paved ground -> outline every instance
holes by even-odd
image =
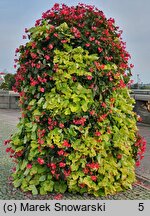
[[[52,194],[45,196],[33,196],[29,193],[24,193],[21,191],[16,189],[12,186],[11,181],[10,174],[11,176],[11,170],[13,165],[11,160],[5,151],[6,147],[2,144],[4,140],[9,138],[11,134],[15,131],[16,125],[19,119],[19,112],[16,110],[1,110],[0,108],[0,159],[1,157],[0,164],[0,199],[6,200],[15,199],[19,200],[30,199],[55,199],[59,198],[64,199],[72,199],[76,200],[81,199],[89,199],[87,200],[94,199],[125,200],[149,200],[150,198],[150,165],[149,167],[150,161],[150,126],[146,125],[138,125],[138,127],[143,137],[144,136],[147,140],[148,144],[147,145],[147,151],[145,155],[145,157],[141,165],[141,167],[136,170],[137,173],[139,178],[137,182],[133,185],[133,189],[122,193],[119,193],[113,196],[101,197],[96,198],[92,196],[90,196],[86,194],[83,196],[79,195],[75,195],[67,193],[62,196],[55,197],[56,194]]]

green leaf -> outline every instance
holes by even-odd
[[[31,169],[26,169],[24,173],[24,176],[27,176],[29,174],[30,170]]]
[[[75,163],[71,165],[71,170],[73,171],[77,171],[79,167],[79,164]]]
[[[20,169],[23,170],[25,169],[28,163],[28,161],[27,160],[23,160],[23,162]]]
[[[38,100],[37,104],[40,105],[41,105],[44,100],[44,97],[42,97]]]
[[[17,137],[14,137],[12,141],[13,141],[13,144],[17,146],[17,145],[21,144],[21,140]]]
[[[35,111],[34,109],[33,115],[36,116],[41,116],[41,112],[37,109]]]
[[[44,190],[50,192],[54,191],[53,190],[54,184],[54,182],[50,180],[51,181],[45,181],[43,184]]]
[[[29,190],[31,190],[33,195],[37,195],[38,193],[38,191],[35,185],[30,185],[29,188]]]
[[[19,146],[21,147],[16,148],[15,152],[20,152],[18,151],[24,150],[24,146]]]
[[[32,99],[29,104],[29,106],[31,106],[35,105],[36,101],[35,99]]]
[[[71,113],[69,108],[67,108],[64,113],[66,115],[70,115],[70,113]]]
[[[30,129],[31,129],[33,125],[32,126],[32,122],[28,123],[26,123],[25,126]]]
[[[64,193],[66,191],[67,187],[66,183],[65,183],[62,181],[58,182],[55,182],[54,188],[55,192],[60,193]]]
[[[44,175],[40,177],[39,180],[40,181],[45,181],[46,179],[46,175]]]
[[[86,101],[85,104],[84,102],[82,106],[81,106],[84,112],[85,112],[89,109],[88,108]]]
[[[32,132],[35,132],[37,128],[37,124],[34,123],[32,128]]]
[[[81,108],[79,106],[75,105],[71,105],[69,106],[71,111],[72,112],[76,112]]]
[[[20,186],[22,182],[22,179],[18,179],[20,180],[16,179],[14,182],[13,180],[13,183],[16,188]]]
[[[46,167],[43,167],[39,165],[37,170],[38,174],[41,174],[45,172],[46,171]]]
[[[36,133],[34,131],[31,135],[31,140],[34,140],[34,142],[37,138]]]
[[[31,141],[31,145],[32,149],[33,150],[37,148],[38,148],[38,143],[35,141]]]
[[[30,175],[33,175],[37,173],[38,171],[37,167],[35,166],[33,166],[30,171]]]
[[[47,194],[47,190],[46,192],[42,186],[40,189],[40,195],[46,195]]]

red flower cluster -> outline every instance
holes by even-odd
[[[48,129],[51,130],[56,126],[57,126],[58,122],[49,117],[48,120],[48,126],[49,124]]]
[[[97,180],[97,176],[92,175],[91,178],[94,182],[95,181]]]
[[[66,139],[65,141],[64,139],[63,146],[70,148],[69,147],[71,146]]]
[[[27,168],[30,169],[32,168],[32,164],[27,164]]]
[[[6,145],[10,143],[11,141],[11,139],[7,139],[9,140],[4,140],[4,145]]]
[[[37,159],[37,160],[40,165],[43,165],[45,163],[44,159],[40,158]]]
[[[79,119],[74,119],[73,122],[75,125],[80,125],[84,126],[85,122],[86,122],[86,118],[83,117]]]
[[[139,166],[140,165],[140,161],[144,158],[144,154],[146,150],[146,143],[147,143],[145,139],[139,135],[138,136],[137,140],[135,144],[136,150],[136,166]]]
[[[95,170],[99,169],[100,165],[97,163],[93,163],[95,162],[91,163],[90,163],[86,165],[88,167],[92,169],[97,169]]]

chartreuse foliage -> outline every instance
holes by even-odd
[[[18,125],[18,130],[11,138],[11,146],[8,150],[15,159],[17,163],[16,170],[13,174],[14,186],[21,188],[24,192],[31,191],[35,195],[39,193],[43,195],[52,192],[64,193],[64,191],[94,194],[96,196],[111,194],[130,188],[135,179],[135,174],[134,170],[135,162],[140,159],[137,157],[138,153],[142,154],[144,148],[140,138],[137,134],[137,129],[136,124],[137,118],[133,110],[133,106],[134,100],[130,97],[127,85],[130,79],[130,68],[128,65],[129,54],[125,51],[124,44],[121,40],[113,19],[106,19],[102,12],[90,6],[82,5],[70,8],[64,5],[60,6],[56,3],[51,10],[43,14],[42,19],[36,22],[36,26],[28,30],[29,41],[24,45],[15,51],[20,53],[18,61],[18,65],[15,89],[20,93],[20,104],[22,116]]]

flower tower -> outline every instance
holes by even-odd
[[[17,68],[16,83],[14,89],[20,93],[20,105],[22,116],[18,125],[18,130],[11,138],[9,151],[17,163],[16,170],[13,174],[13,182],[15,187],[20,187],[24,192],[31,191],[34,195],[39,193],[42,195],[52,192],[64,193],[65,191],[83,193],[85,192],[97,196],[101,196],[115,193],[130,188],[135,180],[135,163],[139,163],[145,149],[145,141],[137,133],[137,126],[136,128],[137,117],[133,110],[133,105],[134,101],[130,96],[128,86],[130,82],[131,71],[132,65],[127,64],[130,57],[125,48],[125,44],[121,38],[121,32],[115,24],[114,19],[107,19],[102,11],[92,6],[82,4],[70,7],[64,5],[55,4],[53,8],[42,14],[42,18],[36,21],[35,26],[25,31],[29,40],[25,45],[21,45],[16,51],[18,58],[16,61]]]

